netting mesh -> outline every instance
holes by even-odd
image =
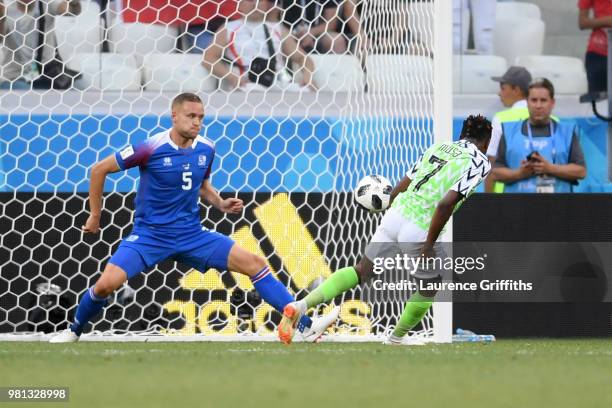
[[[300,298],[337,268],[355,263],[380,219],[356,208],[350,192],[362,176],[379,173],[397,182],[419,154],[433,142],[434,2],[391,1],[284,1],[254,0],[226,1],[127,0],[119,2],[3,1],[2,74],[0,78],[0,181],[2,246],[0,250],[0,332],[53,331],[64,328],[73,316],[79,296],[94,283],[121,239],[129,233],[138,175],[136,170],[110,175],[105,188],[101,235],[83,235],[79,229],[86,219],[89,169],[97,160],[171,126],[168,104],[177,93],[191,91],[202,97],[206,107],[205,134],[217,144],[211,183],[226,197],[237,193],[247,206],[242,217],[228,216],[202,205],[203,225],[229,235],[247,249],[267,259],[275,275]],[[272,334],[281,316],[259,298],[248,278],[224,271],[197,271],[169,260],[134,278],[114,295],[104,313],[92,322],[92,330],[119,333],[150,332],[208,336]],[[332,336],[353,335],[355,339],[384,334],[400,315],[406,295],[393,299],[376,299],[365,288],[335,300],[343,306],[338,324],[331,331]],[[416,331],[429,336],[433,321],[430,314]],[[56,55],[62,59],[59,72],[47,68]],[[326,313],[331,306],[314,312]]]

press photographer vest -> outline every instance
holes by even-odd
[[[525,159],[533,150],[537,151],[547,160],[552,163],[561,165],[568,164],[570,149],[575,126],[572,124],[567,124],[559,122],[554,122],[553,127],[554,133],[549,137],[533,136],[531,142],[529,137],[522,132],[522,128],[524,121],[502,123],[503,135],[506,145],[506,162],[508,167],[512,169],[516,169],[520,167],[521,161]],[[537,176],[504,185],[505,186],[504,192],[509,193],[535,193]],[[556,178],[554,188],[555,193],[571,192],[571,185],[569,182]],[[553,149],[555,153],[553,158]]]

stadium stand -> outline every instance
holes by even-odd
[[[158,24],[132,23],[124,23],[116,20],[109,28],[109,36],[111,43],[111,51],[120,54],[129,54],[135,56],[140,67],[145,55],[155,53],[169,53],[174,51],[178,33],[176,27]]]
[[[432,84],[418,79],[427,77],[433,69],[432,61],[429,57],[417,56],[395,55],[372,55],[367,58],[366,64],[367,80],[368,90],[372,92],[425,92],[431,90]]]
[[[541,11],[540,7],[536,4],[528,3],[526,2],[511,1],[507,2],[497,2],[496,15],[500,16],[509,17],[517,17],[537,19],[541,19]]]
[[[587,92],[587,80],[586,73],[583,62],[577,58],[562,56],[549,56],[539,55],[537,56],[521,56],[516,58],[515,65],[523,66],[529,70],[534,78],[541,77],[545,77],[551,80],[555,85],[555,92],[561,94],[582,94]]]
[[[311,58],[315,64],[314,81],[320,90],[325,91],[356,91],[363,90],[364,84],[364,75],[357,57],[350,55],[316,55],[312,54]]]
[[[101,24],[101,12],[99,4],[95,2],[85,1],[82,4],[82,10],[80,14],[76,16],[57,16],[55,19],[55,25],[56,37],[60,55],[66,60],[78,53],[96,53],[101,51],[102,40],[103,36],[103,27]]]
[[[505,58],[508,61],[515,61],[516,57],[523,55],[541,55],[543,50],[545,31],[545,24],[542,20],[530,18],[500,16],[499,14],[496,18],[494,37],[494,46],[495,54]]]
[[[149,54],[144,57],[143,66],[143,84],[146,90],[152,91],[201,92],[207,92],[214,91],[218,86],[217,82],[201,64],[202,57],[198,54],[180,54]]]
[[[141,71],[134,56],[109,53],[86,53],[82,54],[76,54],[70,59],[66,61],[67,65],[73,69],[81,72],[82,76],[77,82],[76,86],[81,89],[93,90],[116,91],[139,91],[141,88]]]
[[[489,79],[493,76],[500,76],[507,68],[507,61],[502,57],[496,56],[474,55],[455,55],[453,63],[453,81],[454,93],[469,94],[475,94],[496,93],[499,89],[499,84]]]

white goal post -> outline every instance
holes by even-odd
[[[121,239],[129,234],[138,174],[135,169],[111,175],[105,187],[102,233],[92,237],[79,231],[87,215],[88,177],[92,165],[113,152],[171,126],[169,103],[180,92],[196,92],[204,101],[206,116],[203,133],[216,143],[216,155],[211,182],[225,196],[236,195],[246,202],[243,216],[227,216],[202,205],[203,225],[226,234],[251,251],[267,259],[276,277],[301,298],[336,269],[355,263],[381,217],[359,210],[352,199],[352,189],[365,174],[381,174],[396,183],[420,154],[435,141],[452,139],[452,3],[447,0],[416,2],[389,0],[356,0],[361,32],[351,32],[348,23],[335,26],[346,47],[342,51],[325,53],[323,41],[301,61],[301,53],[283,43],[290,28],[280,28],[283,15],[276,9],[268,11],[267,21],[285,56],[278,52],[276,82],[270,87],[252,83],[234,90],[229,77],[242,73],[236,62],[221,77],[215,63],[228,64],[233,57],[267,56],[268,49],[260,22],[234,20],[226,31],[228,43],[218,60],[203,62],[203,52],[189,53],[184,24],[166,20],[161,11],[154,22],[133,21],[117,1],[103,11],[95,1],[81,0],[81,14],[55,17],[49,25],[66,65],[82,74],[69,90],[36,89],[13,69],[29,63],[22,51],[38,38],[37,25],[19,23],[14,11],[5,6],[7,36],[1,49],[0,94],[0,340],[45,340],[50,333],[67,327],[82,293],[94,284]],[[272,341],[280,315],[258,297],[248,278],[222,270],[198,271],[169,260],[135,277],[113,295],[103,313],[92,321],[82,339],[101,341]],[[399,300],[371,301],[359,288],[334,301],[342,306],[339,322],[327,335],[325,341],[378,341],[395,325],[404,305]],[[452,337],[452,302],[440,302],[410,336],[416,341],[450,342]],[[334,10],[337,21],[351,21],[346,5]],[[323,9],[315,11],[315,22],[325,20]],[[452,241],[450,224],[444,240]],[[303,83],[312,69],[312,82]],[[327,313],[332,305],[313,312]]]

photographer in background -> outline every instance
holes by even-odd
[[[304,52],[286,27],[277,21],[278,11],[273,0],[240,0],[238,10],[242,18],[227,23],[216,32],[213,43],[204,51],[203,66],[217,78],[223,81],[229,90],[239,89],[246,90],[264,90],[271,87],[281,90],[293,90],[298,91],[302,88],[317,90],[311,78],[314,71],[314,63]],[[287,70],[290,61],[302,73],[301,84],[294,83]]]
[[[31,89],[33,85],[37,88],[53,87],[60,88],[57,84],[59,77],[63,73],[65,77],[66,71],[56,52],[56,42],[54,32],[54,16],[67,14],[72,15],[78,15],[81,11],[81,5],[79,0],[16,0],[12,1],[0,0],[0,45],[4,50],[4,59],[1,63],[0,80],[0,89]],[[74,78],[62,78],[69,87]],[[41,78],[41,72],[49,78]],[[44,19],[38,19],[42,14]],[[60,87],[65,90],[65,86]]]
[[[564,123],[551,120],[551,114],[555,104],[553,84],[546,78],[536,80],[529,85],[527,100],[529,119],[521,121],[502,123],[502,135],[493,172],[495,179],[506,183],[504,192],[513,193],[558,193],[571,192],[573,185],[586,176],[586,169],[584,155],[579,140],[577,126],[573,123]]]

